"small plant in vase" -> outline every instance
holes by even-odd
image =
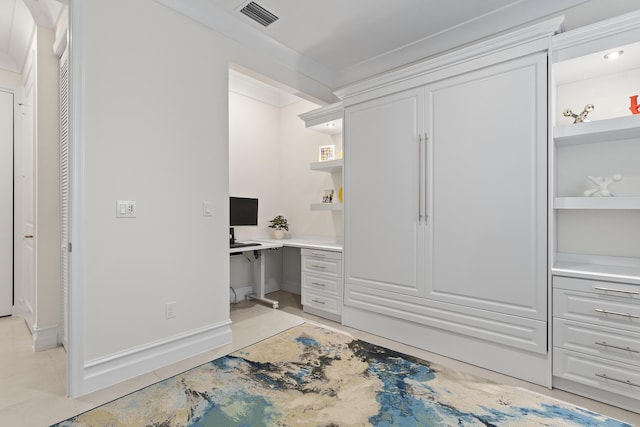
[[[274,238],[279,239],[283,239],[285,231],[289,231],[288,220],[281,215],[277,215],[274,219],[270,220],[270,224],[268,227],[273,229],[273,234]]]

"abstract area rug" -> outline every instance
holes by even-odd
[[[575,406],[523,389],[493,383],[350,337],[345,334],[306,323],[261,342],[158,383],[62,422],[58,426],[347,426],[625,426],[620,422]]]

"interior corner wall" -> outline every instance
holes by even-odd
[[[268,220],[281,213],[282,200],[287,196],[280,185],[281,164],[280,149],[280,109],[272,105],[229,91],[229,194],[233,196],[259,198],[258,226],[243,226],[235,227],[236,237],[239,241],[268,237]]]
[[[320,202],[324,189],[334,189],[337,195],[341,182],[341,175],[314,171],[310,170],[310,163],[318,161],[319,146],[334,144],[338,153],[342,148],[341,140],[336,141],[332,136],[307,128],[298,115],[319,107],[306,99],[281,108],[230,91],[229,97],[230,131],[229,143],[230,179],[230,195],[242,197],[257,197],[259,201],[259,223],[257,227],[235,227],[236,238],[241,241],[269,237],[268,221],[277,215],[283,215],[289,220],[291,235],[320,237],[328,239],[342,239],[342,212],[311,211],[310,204]],[[232,269],[239,282],[234,284],[242,285],[249,277]]]
[[[283,83],[302,91],[311,90],[320,98],[331,92],[271,59],[247,49],[213,31],[150,0],[114,0],[107,2],[83,2],[84,137],[84,277],[82,281],[85,302],[83,312],[84,367],[170,341],[176,337],[229,323],[229,273],[228,236],[229,154],[228,73],[229,63],[236,63],[271,77],[279,77]],[[116,200],[136,200],[136,218],[116,218]],[[175,302],[175,318],[165,319],[165,304]],[[203,216],[202,201],[213,202],[212,216]],[[147,364],[127,372],[128,376],[138,375],[149,369]]]

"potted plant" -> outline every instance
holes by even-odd
[[[273,229],[273,234],[274,238],[279,239],[283,239],[285,231],[289,231],[288,220],[281,215],[277,215],[274,219],[270,220],[270,224],[268,227]]]

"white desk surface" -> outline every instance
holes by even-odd
[[[246,241],[260,243],[260,246],[250,246],[234,248],[229,248],[229,253],[235,253],[258,250],[270,249],[284,247],[291,247],[326,250],[340,252],[342,252],[342,242],[338,242],[334,240],[324,240],[315,238],[295,237],[292,237],[279,240],[277,239],[258,239]]]
[[[343,247],[342,242],[338,242],[334,240],[302,237],[288,237],[281,240],[271,239],[260,239],[257,241],[268,243],[279,243],[283,246],[292,247],[312,249],[317,249],[341,252]]]
[[[279,243],[272,243],[263,241],[253,240],[246,241],[242,241],[242,243],[254,243],[252,242],[260,243],[259,245],[229,248],[229,254],[235,253],[248,252],[258,250],[263,250],[283,247],[283,245]]]

